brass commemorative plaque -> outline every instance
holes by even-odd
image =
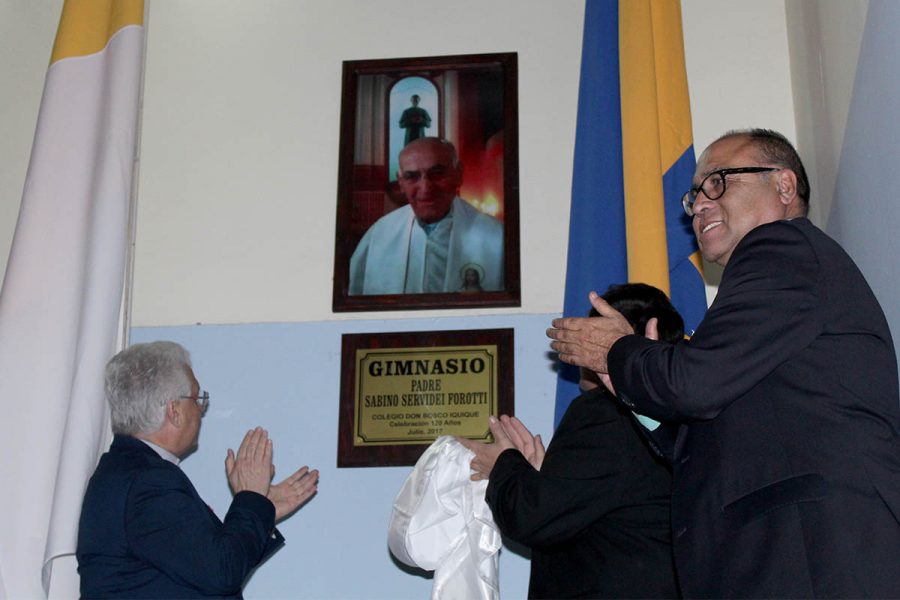
[[[339,427],[338,466],[356,466],[413,464],[425,447],[442,435],[455,435],[483,441],[491,441],[488,423],[489,415],[512,414],[512,329],[436,332],[345,335],[343,341],[341,416]]]

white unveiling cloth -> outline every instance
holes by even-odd
[[[499,599],[498,570],[498,553],[501,546],[501,536],[484,497],[487,481],[471,482],[469,464],[474,454],[450,436],[441,436],[423,453],[395,499],[388,531],[388,545],[395,558],[408,565],[434,571],[431,600]]]

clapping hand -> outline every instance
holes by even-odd
[[[228,449],[225,464],[228,481],[234,495],[242,491],[253,491],[266,496],[275,505],[275,518],[278,522],[293,513],[317,491],[319,472],[303,466],[278,484],[271,484],[275,470],[272,462],[273,446],[266,430],[257,427],[246,434],[236,455],[232,449]]]
[[[475,454],[470,464],[471,469],[475,472],[470,475],[471,481],[487,480],[499,455],[507,449],[516,448],[507,435],[499,419],[491,415],[489,419],[489,427],[494,439],[493,443],[478,442],[461,437],[456,438],[459,442]]]
[[[513,444],[533,467],[537,470],[541,468],[545,453],[545,449],[540,434],[534,436],[518,418],[503,415],[499,418],[507,436]]]
[[[282,520],[294,512],[312,496],[316,493],[319,474],[318,470],[309,470],[308,466],[303,466],[280,483],[270,485],[268,495],[269,500],[275,505],[276,515],[276,522]]]
[[[540,469],[544,456],[544,447],[540,436],[532,436],[529,430],[516,418],[503,415],[499,419],[493,416],[489,417],[489,426],[494,439],[494,443],[483,443],[459,437],[455,438],[476,455],[469,464],[473,472],[470,476],[471,480],[476,481],[488,479],[499,455],[507,449],[517,449],[535,469]]]
[[[236,494],[242,491],[251,491],[267,496],[273,472],[272,455],[272,443],[268,436],[267,431],[257,426],[255,429],[248,431],[243,440],[236,455],[232,449],[228,449],[225,463],[227,476],[232,492]]]

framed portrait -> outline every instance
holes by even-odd
[[[518,143],[517,108],[517,54],[516,53],[346,61],[343,68],[333,300],[334,312],[520,306]]]
[[[342,338],[341,381],[337,467],[349,467],[413,465],[429,445],[440,436],[455,435],[486,442],[493,441],[488,424],[489,415],[513,414],[514,372],[514,331],[508,328],[498,329],[388,333],[344,334]]]

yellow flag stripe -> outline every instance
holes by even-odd
[[[655,73],[657,84],[657,93],[661,155],[661,174],[667,172],[692,144],[692,125],[684,53],[684,47],[681,20],[681,8],[679,0],[652,0],[651,5],[654,42]]]
[[[651,7],[655,42],[654,46],[656,67],[661,154],[661,173],[665,174],[689,149],[693,143],[692,124],[684,48],[681,7],[679,0],[660,0],[652,2]],[[698,250],[688,258],[702,276],[704,267]]]
[[[703,267],[702,260],[699,250],[694,252],[688,257],[690,261],[701,275],[701,277],[704,271]]]
[[[651,5],[659,0],[628,0],[619,2],[620,86],[622,121],[623,172],[624,185],[628,272],[630,281],[647,283],[669,293],[668,258],[662,186],[662,149],[660,144],[657,83]]]
[[[144,0],[65,0],[51,58],[51,65],[60,59],[93,54],[103,49],[114,34],[128,25],[143,25],[144,7]]]

